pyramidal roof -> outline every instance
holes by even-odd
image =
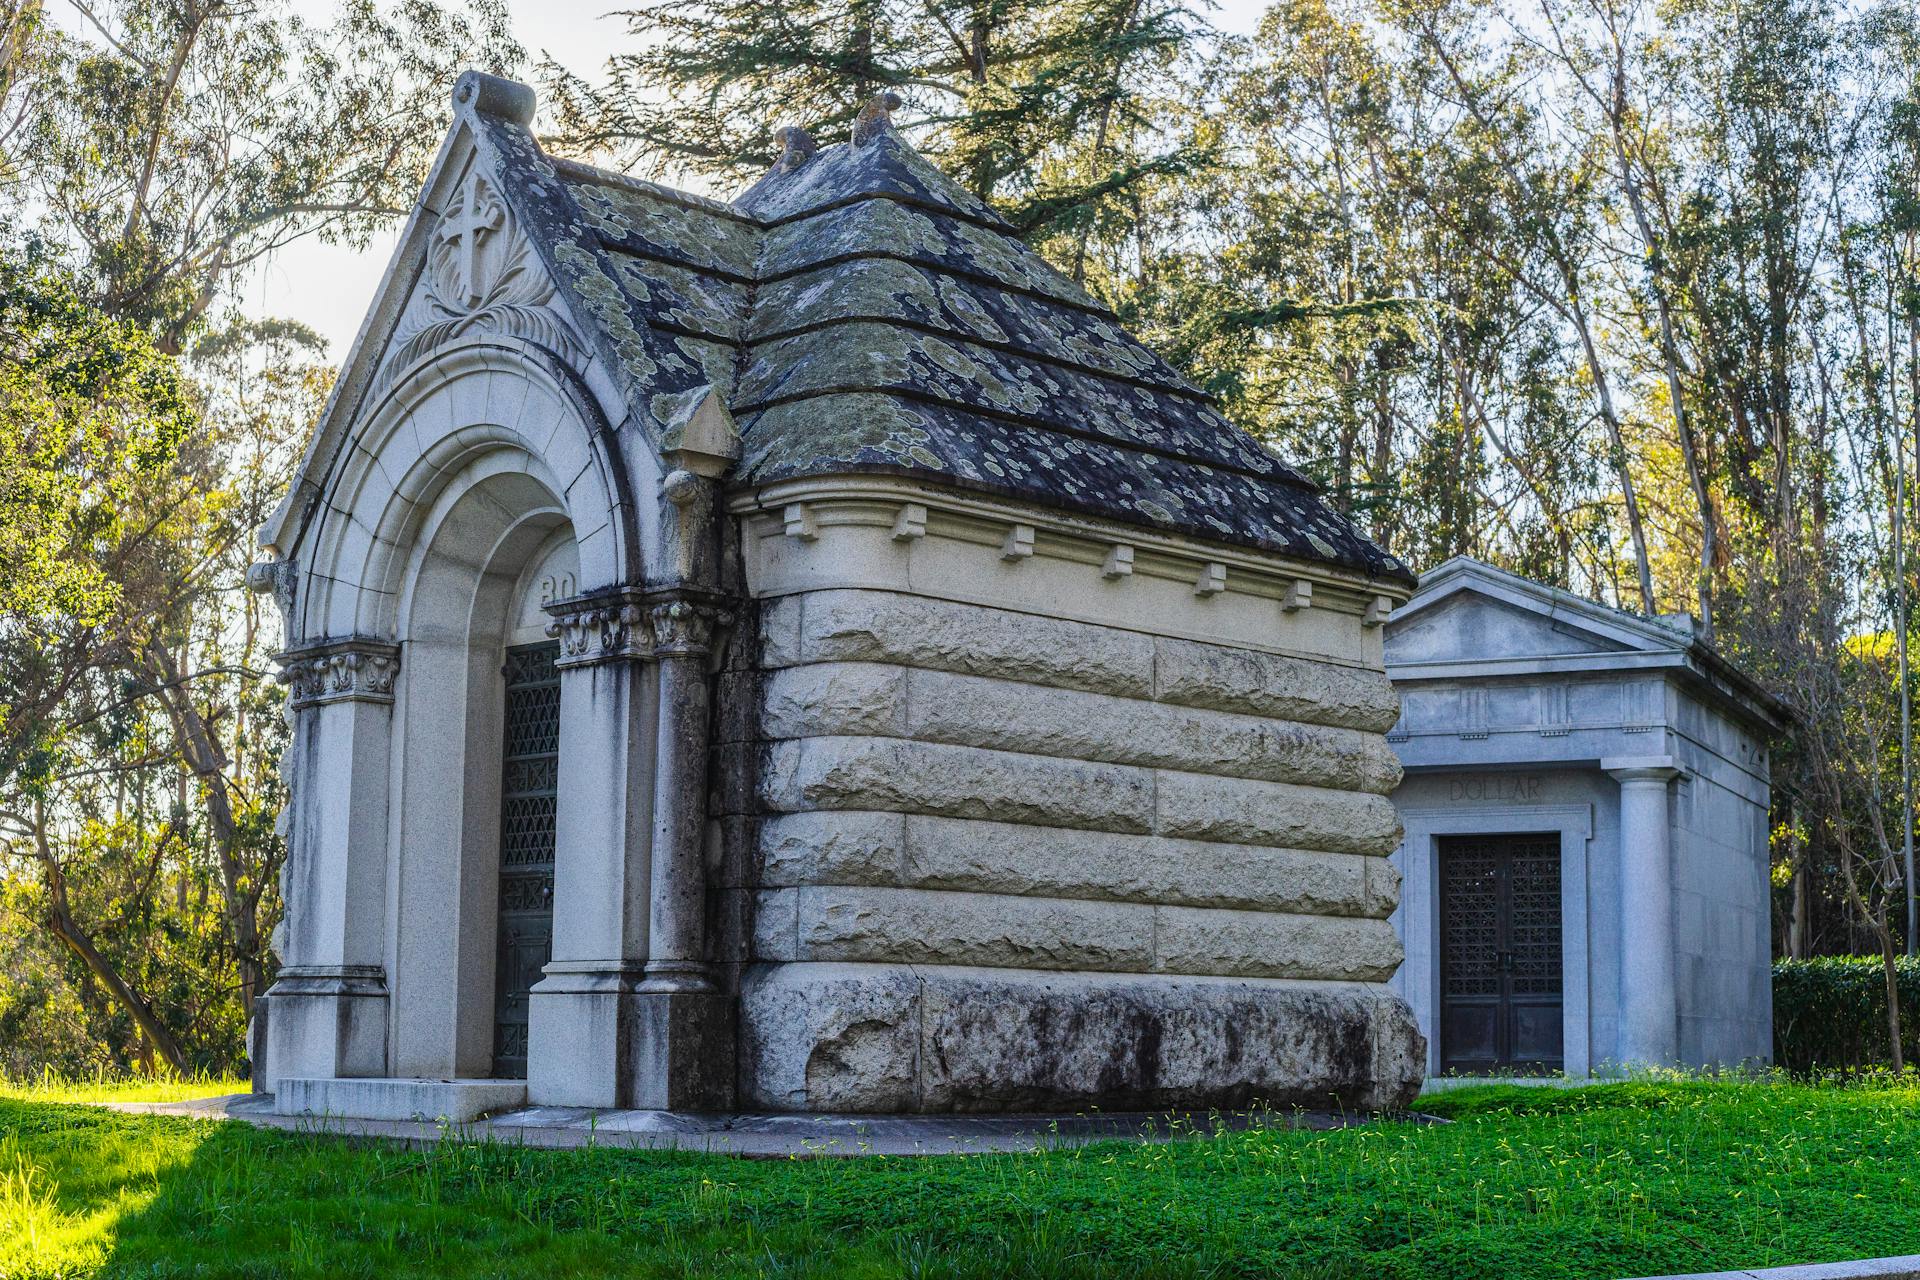
[[[1121,327],[1115,316],[1021,241],[1011,226],[915,151],[895,132],[888,113],[900,100],[886,94],[864,109],[848,142],[821,147],[799,130],[782,130],[783,154],[770,171],[729,205],[543,154],[529,130],[531,91],[470,73],[466,117],[506,199],[657,448],[670,448],[705,398],[717,391],[742,433],[737,485],[846,473],[891,473],[1327,563],[1410,583],[1412,574],[1317,499],[1313,486],[1221,415],[1212,400]]]

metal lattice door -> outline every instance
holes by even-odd
[[[1563,1068],[1560,838],[1557,834],[1445,837],[1439,841],[1441,969],[1441,1069],[1467,1074],[1504,1070],[1553,1071]]]
[[[551,956],[560,688],[556,643],[508,649],[505,668],[505,703],[496,974],[496,1022],[493,1071],[500,1078],[527,1077],[529,994]]]

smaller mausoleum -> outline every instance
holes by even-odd
[[[1688,614],[1647,617],[1611,609],[1463,557],[1426,574],[1418,591],[1384,628],[1387,669],[1401,696],[1401,719],[1388,735],[1407,771],[1394,795],[1406,832],[1395,860],[1404,878],[1395,921],[1407,953],[1393,985],[1406,997],[1426,1038],[1429,1075],[1559,1071],[1576,1078],[1625,1064],[1733,1065],[1770,1059],[1769,744],[1786,724],[1782,704],[1703,641]]]

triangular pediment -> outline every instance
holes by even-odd
[[[1600,605],[1469,559],[1456,559],[1423,577],[1419,591],[1388,625],[1384,643],[1388,665],[1495,663],[1532,659],[1563,660],[1622,654],[1673,653],[1686,649],[1692,640],[1690,627],[1673,620],[1640,617]]]

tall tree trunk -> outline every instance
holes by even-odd
[[[192,700],[191,691],[172,655],[157,643],[146,648],[148,666],[173,726],[182,760],[200,785],[214,853],[221,872],[223,913],[234,948],[244,1017],[250,1017],[264,977],[264,957],[257,913],[262,885],[249,882],[239,851],[240,838],[224,750]]]
[[[98,949],[90,935],[73,914],[63,868],[53,852],[47,832],[44,805],[36,801],[34,808],[34,828],[35,854],[45,871],[48,899],[42,918],[45,927],[59,942],[70,950],[133,1020],[145,1043],[139,1054],[149,1075],[153,1074],[149,1049],[158,1053],[177,1074],[186,1074],[189,1066],[180,1045],[150,1004],[120,973],[111,960]]]

